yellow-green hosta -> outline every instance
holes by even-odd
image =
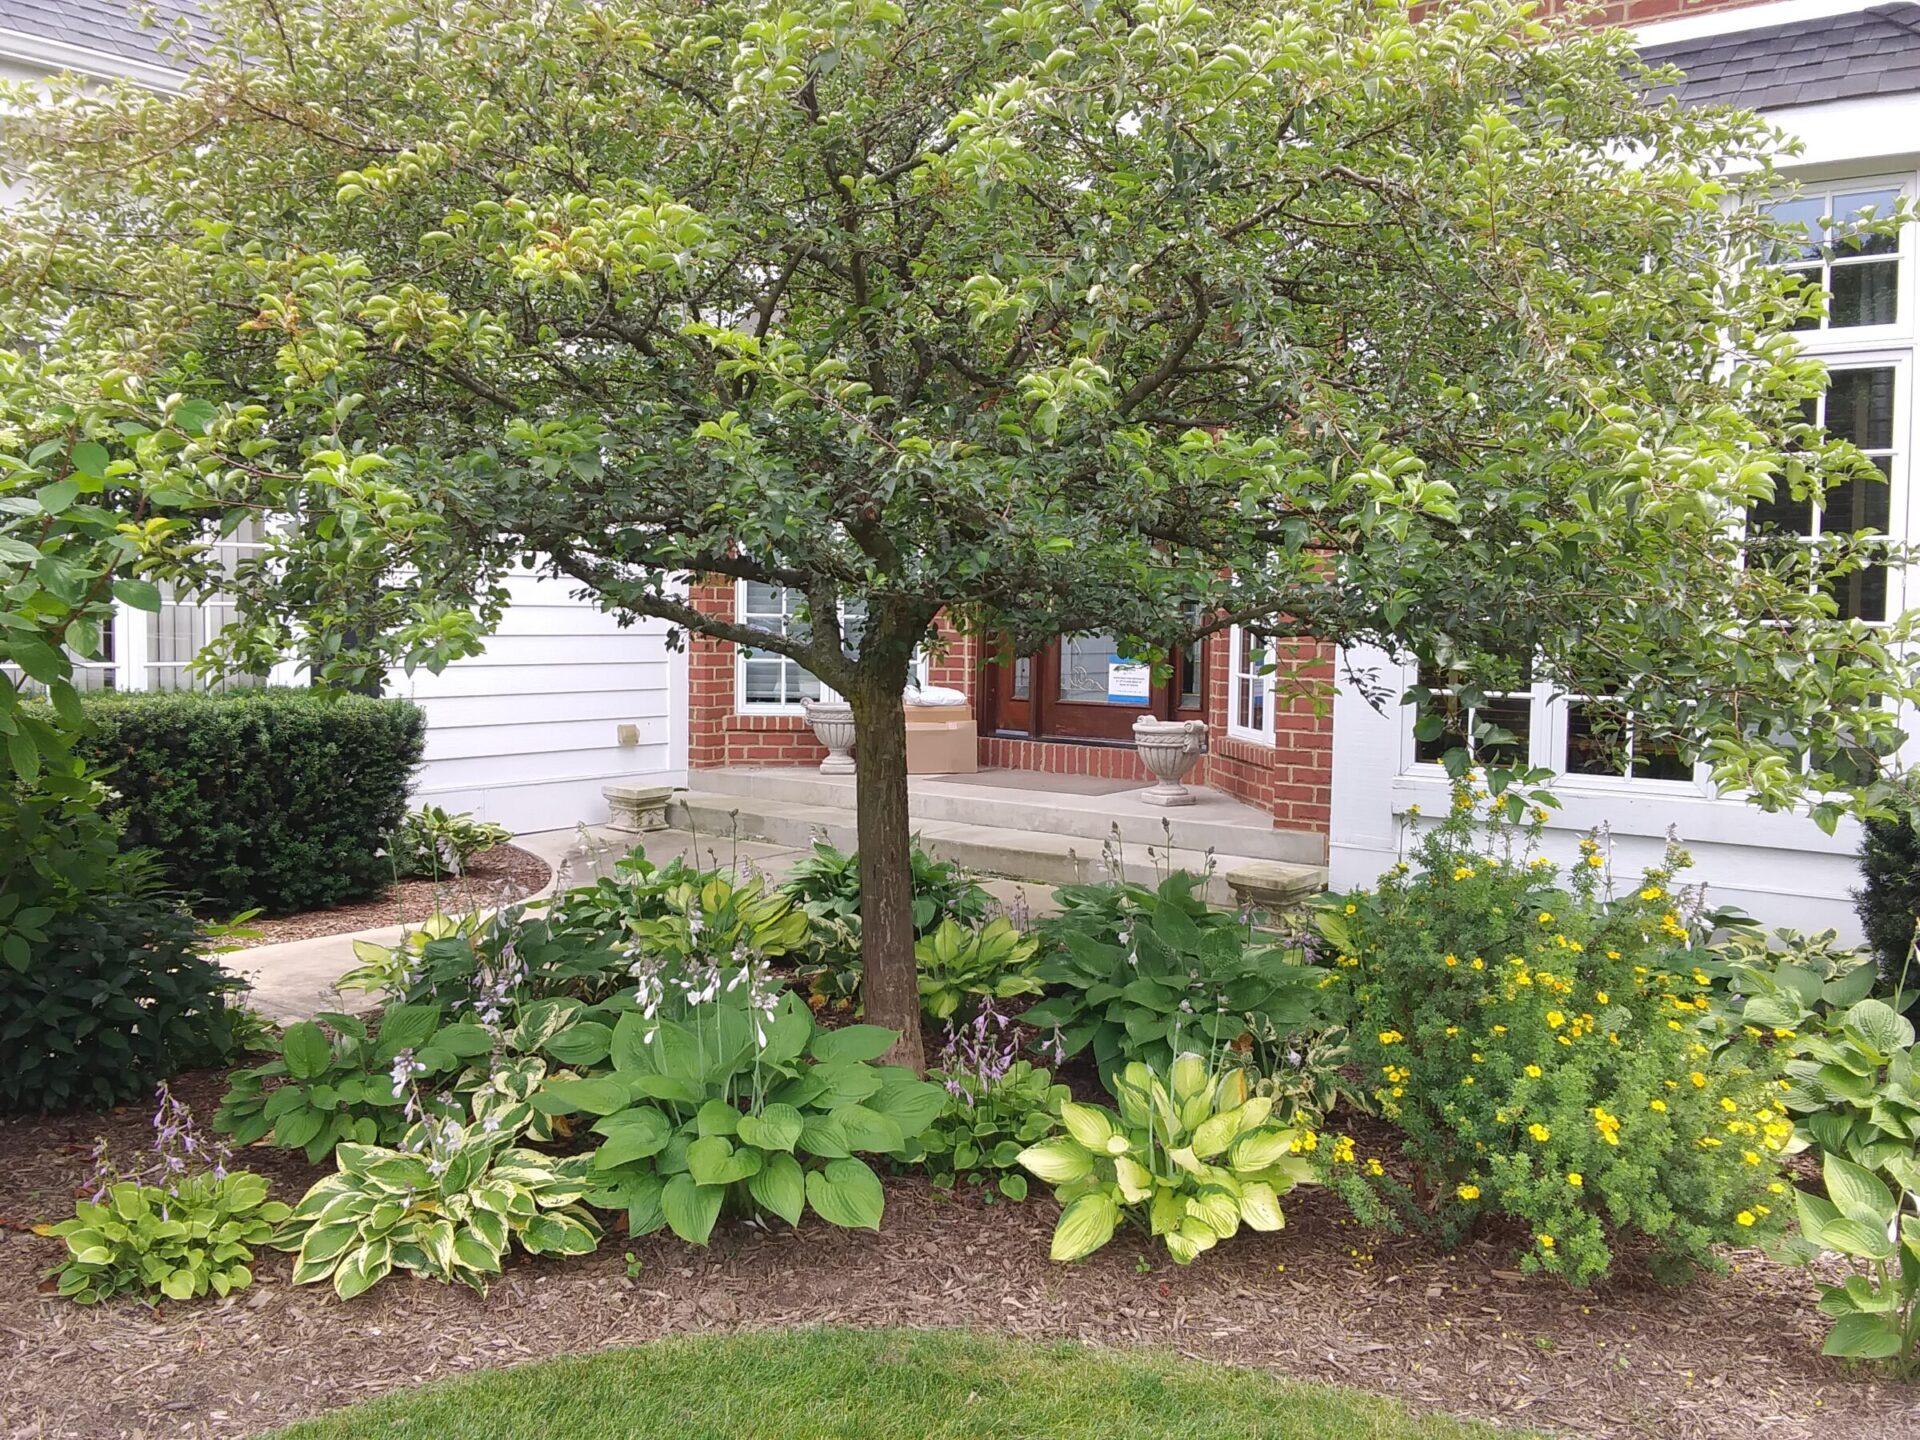
[[[1142,1211],[1152,1233],[1162,1238],[1174,1260],[1185,1264],[1245,1226],[1274,1231],[1285,1223],[1278,1197],[1312,1175],[1308,1164],[1296,1151],[1296,1130],[1271,1122],[1272,1100],[1249,1096],[1245,1070],[1213,1071],[1203,1057],[1189,1053],[1175,1059],[1169,1084],[1142,1062],[1130,1063],[1111,1084],[1119,1111],[1068,1101],[1060,1111],[1066,1134],[1027,1148],[1018,1157],[1022,1166],[1053,1187],[1063,1209],[1050,1252],[1055,1261],[1077,1260],[1106,1244],[1126,1211]]]

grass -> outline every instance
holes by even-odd
[[[558,1359],[401,1392],[282,1431],[277,1440],[595,1440],[736,1440],[856,1438],[860,1440],[1104,1440],[1121,1435],[1186,1440],[1482,1440],[1504,1432],[1441,1418],[1417,1417],[1386,1399],[1321,1385],[1283,1382],[1260,1372],[1191,1362],[1157,1351],[1109,1351],[942,1331],[850,1331],[825,1329],[665,1340],[647,1346]]]

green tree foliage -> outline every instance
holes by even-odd
[[[1800,419],[1821,374],[1783,331],[1812,301],[1764,266],[1772,137],[1752,118],[1654,103],[1625,39],[1497,0],[1409,11],[1337,0],[974,5],[883,0],[563,0],[535,11],[493,0],[336,1],[324,7],[218,0],[184,94],[13,88],[0,168],[38,188],[6,228],[6,329],[40,346],[42,384],[97,409],[101,394],[186,395],[205,425],[137,461],[150,492],[199,504],[210,528],[247,514],[287,518],[232,583],[247,616],[222,634],[219,659],[251,667],[292,648],[330,680],[467,653],[499,612],[505,568],[528,556],[612,609],[793,657],[850,698],[861,730],[861,864],[868,1009],[917,1061],[900,687],[940,610],[1022,647],[1063,631],[1117,631],[1138,654],[1238,620],[1315,641],[1370,642],[1450,671],[1460,694],[1532,673],[1631,710],[1639,733],[1670,732],[1763,804],[1871,809],[1912,669],[1894,650],[1907,632],[1840,621],[1820,581],[1879,553],[1851,536],[1747,559],[1740,512],[1783,486],[1799,497],[1871,468]],[[779,634],[697,607],[679,581],[694,573],[798,589],[802,623]]]

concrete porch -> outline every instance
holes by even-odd
[[[985,770],[973,775],[912,777],[908,810],[921,846],[938,858],[954,860],[981,874],[1048,886],[1094,880],[1116,873],[1150,884],[1172,867],[1208,875],[1206,894],[1212,903],[1278,908],[1325,888],[1325,837],[1275,828],[1270,815],[1218,792],[1195,786],[1196,805],[1166,809],[1146,805],[1135,781],[1005,770]],[[697,771],[690,777],[695,788],[676,793],[667,811],[671,826],[717,840],[729,836],[803,848],[817,836],[845,851],[857,848],[853,776],[823,776],[813,769],[740,767]]]

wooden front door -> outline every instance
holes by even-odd
[[[1156,676],[1121,659],[1116,639],[1109,635],[1081,635],[1055,640],[1033,655],[987,664],[983,678],[983,722],[990,733],[1090,743],[1129,744],[1134,720],[1143,715],[1166,719],[1202,718],[1204,703],[1198,645],[1169,655],[1170,671]]]

